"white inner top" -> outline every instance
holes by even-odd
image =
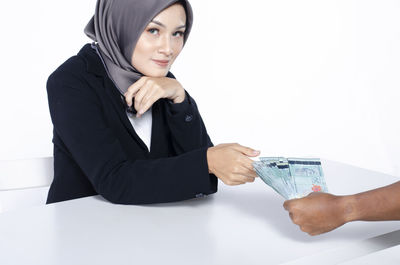
[[[150,108],[149,110],[144,113],[141,117],[137,118],[134,114],[127,112],[128,119],[129,119],[134,129],[137,134],[146,145],[147,146],[149,151],[150,151],[151,138],[152,124],[152,109]]]

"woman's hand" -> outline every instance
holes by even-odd
[[[347,216],[351,211],[346,204],[346,196],[337,196],[327,193],[316,193],[314,192],[303,198],[285,201],[283,206],[289,213],[290,217],[295,224],[299,225],[301,230],[311,235],[316,235],[330,231],[339,227],[347,222]]]
[[[242,146],[238,144],[221,144],[214,147],[210,147],[207,151],[207,159],[209,168],[209,172],[215,175],[223,182],[227,185],[236,185],[243,184],[247,182],[254,182],[257,175],[252,166],[253,161],[248,157],[254,157],[258,156],[260,152],[247,147]]]
[[[181,103],[185,98],[185,93],[184,89],[180,83],[176,79],[165,77],[150,77],[144,76],[136,82],[129,87],[127,91],[124,95],[128,106],[132,106],[133,103],[137,113],[137,117],[139,117],[149,109],[157,100],[161,98],[165,98],[169,99],[175,103]],[[134,102],[131,101],[134,97]]]

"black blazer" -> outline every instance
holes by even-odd
[[[99,194],[111,202],[122,204],[142,204],[179,201],[217,192],[217,178],[209,173],[206,155],[207,149],[212,145],[194,100],[186,93],[186,101],[173,105],[169,100],[161,99],[154,103],[152,109],[153,114],[151,144],[150,151],[134,130],[126,114],[122,99],[117,89],[109,78],[97,53],[87,43],[76,56],[71,57],[50,75],[47,82],[48,101],[53,125],[54,161],[54,179],[50,187],[47,203],[51,203]]]

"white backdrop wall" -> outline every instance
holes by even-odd
[[[195,15],[194,27],[186,47],[172,69],[177,77],[197,102],[213,143],[236,142],[261,150],[263,156],[313,156],[325,158],[400,176],[400,127],[399,123],[400,53],[400,0],[343,0],[337,1],[297,0],[191,0]],[[48,109],[45,85],[48,75],[89,41],[82,31],[94,12],[95,0],[72,0],[68,1],[50,0],[30,1],[29,0],[3,2],[0,23],[2,36],[0,44],[1,59],[0,66],[2,81],[0,101],[0,159],[26,158],[52,155],[52,127]]]

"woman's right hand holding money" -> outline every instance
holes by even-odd
[[[207,159],[209,170],[209,172],[215,175],[223,182],[227,185],[237,185],[244,184],[247,182],[254,182],[257,175],[252,166],[253,160],[248,157],[257,157],[260,153],[260,152],[250,148],[234,143],[236,144],[222,144],[212,147],[207,150]]]

